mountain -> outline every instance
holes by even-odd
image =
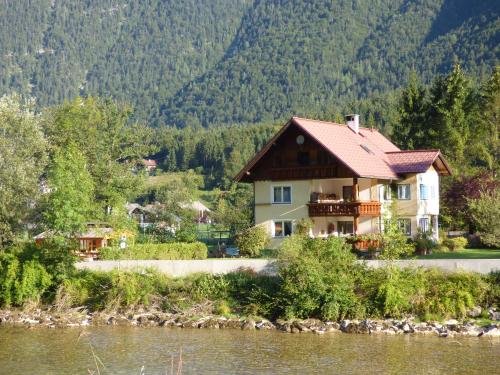
[[[60,2],[21,0],[4,4],[0,10],[0,80],[0,93],[16,91],[37,97],[40,106],[55,104],[79,94],[100,94],[131,103],[137,119],[156,125],[188,126],[275,121],[296,114],[317,116],[349,107],[349,103],[373,97],[382,97],[405,84],[411,70],[415,69],[426,83],[435,75],[447,72],[456,61],[480,80],[500,63],[500,2],[493,0],[474,1],[462,0],[201,0],[172,1],[150,0]]]
[[[41,106],[55,104],[81,94],[96,94],[113,97],[132,104],[137,117],[144,120],[154,119],[157,115],[159,104],[165,102],[185,84],[214,66],[224,55],[238,29],[242,17],[249,5],[249,0],[106,0],[84,1],[28,0],[2,2],[0,10],[0,94],[12,91],[35,96]]]

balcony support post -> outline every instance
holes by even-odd
[[[353,226],[354,235],[357,235],[359,224],[359,217],[357,214],[355,217],[354,215]]]
[[[355,202],[359,201],[359,190],[358,179],[357,177],[353,177],[352,194],[352,198]]]

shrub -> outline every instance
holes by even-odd
[[[462,237],[457,237],[455,238],[448,238],[443,240],[442,242],[442,246],[446,247],[448,250],[453,251],[463,250],[467,244],[468,242],[466,238]]]
[[[52,278],[43,265],[39,261],[34,259],[23,261],[19,259],[18,254],[0,254],[0,305],[5,306],[15,305],[20,306],[27,302],[38,302],[47,291],[52,284]]]
[[[354,292],[357,269],[354,255],[349,247],[342,238],[316,239],[310,239],[303,236],[292,236],[283,243],[279,274],[281,281],[281,286],[278,297],[282,315],[287,318],[303,318],[314,317],[324,319],[337,319],[362,314],[358,297]]]
[[[382,233],[381,250],[380,258],[389,260],[401,258],[402,256],[406,256],[411,255],[414,251],[414,245],[408,242],[408,240],[404,234],[400,229],[397,222],[397,218],[394,214],[393,217],[385,220],[384,232]]]
[[[500,271],[495,271],[486,276],[485,277],[485,282],[487,283],[488,287],[485,297],[485,302],[487,306],[492,306],[500,309]]]
[[[483,300],[488,289],[488,285],[479,274],[459,272],[448,273],[435,269],[425,271],[425,295],[419,302],[414,305],[415,312],[423,317],[431,315],[445,318],[449,317],[462,318],[466,317],[467,310],[481,303]]]
[[[262,249],[263,249],[267,246],[269,242],[269,238],[268,234],[266,230],[263,226],[253,226],[242,231],[238,233],[235,240],[236,244],[239,249],[241,255],[253,257],[258,257]]]
[[[500,247],[500,188],[499,187],[489,192],[482,192],[479,198],[475,199],[469,199],[468,204],[472,222],[480,234],[481,242],[487,246]]]
[[[102,248],[100,251],[100,259],[107,260],[118,260],[131,259],[138,260],[145,259],[168,260],[181,260],[206,259],[208,255],[208,248],[204,243],[198,242],[191,243],[173,242],[174,243],[152,244],[136,244],[125,249],[115,248]]]
[[[423,232],[420,229],[414,239],[415,249],[417,253],[422,254],[428,254],[433,250],[437,249],[439,246],[434,240],[431,236],[429,232]]]

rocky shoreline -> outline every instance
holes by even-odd
[[[36,309],[32,311],[6,310],[0,310],[0,325],[5,326],[59,328],[99,326],[173,327],[182,328],[196,328],[256,330],[275,330],[288,333],[307,333],[322,334],[338,332],[354,334],[417,335],[433,335],[441,337],[467,336],[478,337],[500,337],[500,319],[485,326],[479,326],[474,318],[461,322],[453,319],[442,322],[416,322],[414,318],[375,320],[367,319],[361,320],[323,321],[315,319],[297,320],[283,320],[279,319],[274,322],[265,319],[243,318],[208,315],[201,317],[192,315],[168,313],[157,311],[151,312],[145,311],[121,313],[99,312],[87,312],[84,308],[61,311],[49,309]],[[490,316],[498,319],[499,312],[491,311]]]

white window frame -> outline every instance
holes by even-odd
[[[410,236],[412,235],[411,224],[411,218],[399,218],[398,217],[397,222],[398,227],[400,230],[403,229],[400,223],[405,222],[409,223],[408,229],[410,230],[406,231],[402,231],[405,236]]]
[[[430,185],[421,183],[419,186],[419,199],[422,200],[429,200],[430,198]],[[427,192],[426,193],[425,196],[423,195],[423,191]],[[423,189],[424,187],[425,189],[425,190]]]
[[[273,220],[272,223],[272,237],[275,238],[284,238],[292,234],[293,234],[293,220],[283,219],[279,219],[281,220]],[[275,231],[276,223],[281,223],[283,230],[283,234],[281,235],[276,235]],[[285,222],[289,222],[290,224],[291,231],[289,235],[286,235],[285,232]]]
[[[411,184],[397,184],[397,196],[398,200],[411,200]],[[402,197],[400,194],[400,187],[402,187],[403,186],[407,186],[408,188],[408,196],[406,197]]]
[[[271,203],[274,204],[292,204],[293,197],[292,196],[292,186],[290,185],[273,185],[272,184],[270,193],[271,197]],[[274,199],[274,192],[275,188],[281,188],[281,196],[283,200],[283,189],[285,188],[289,188],[290,190],[290,200],[289,202],[285,202],[281,201],[282,202],[276,202]]]
[[[419,228],[423,229],[422,230],[422,232],[427,233],[431,231],[431,222],[430,218],[426,217],[421,217],[420,219],[419,217],[418,224]],[[425,230],[425,228],[422,224],[423,221],[426,221],[427,230]]]

